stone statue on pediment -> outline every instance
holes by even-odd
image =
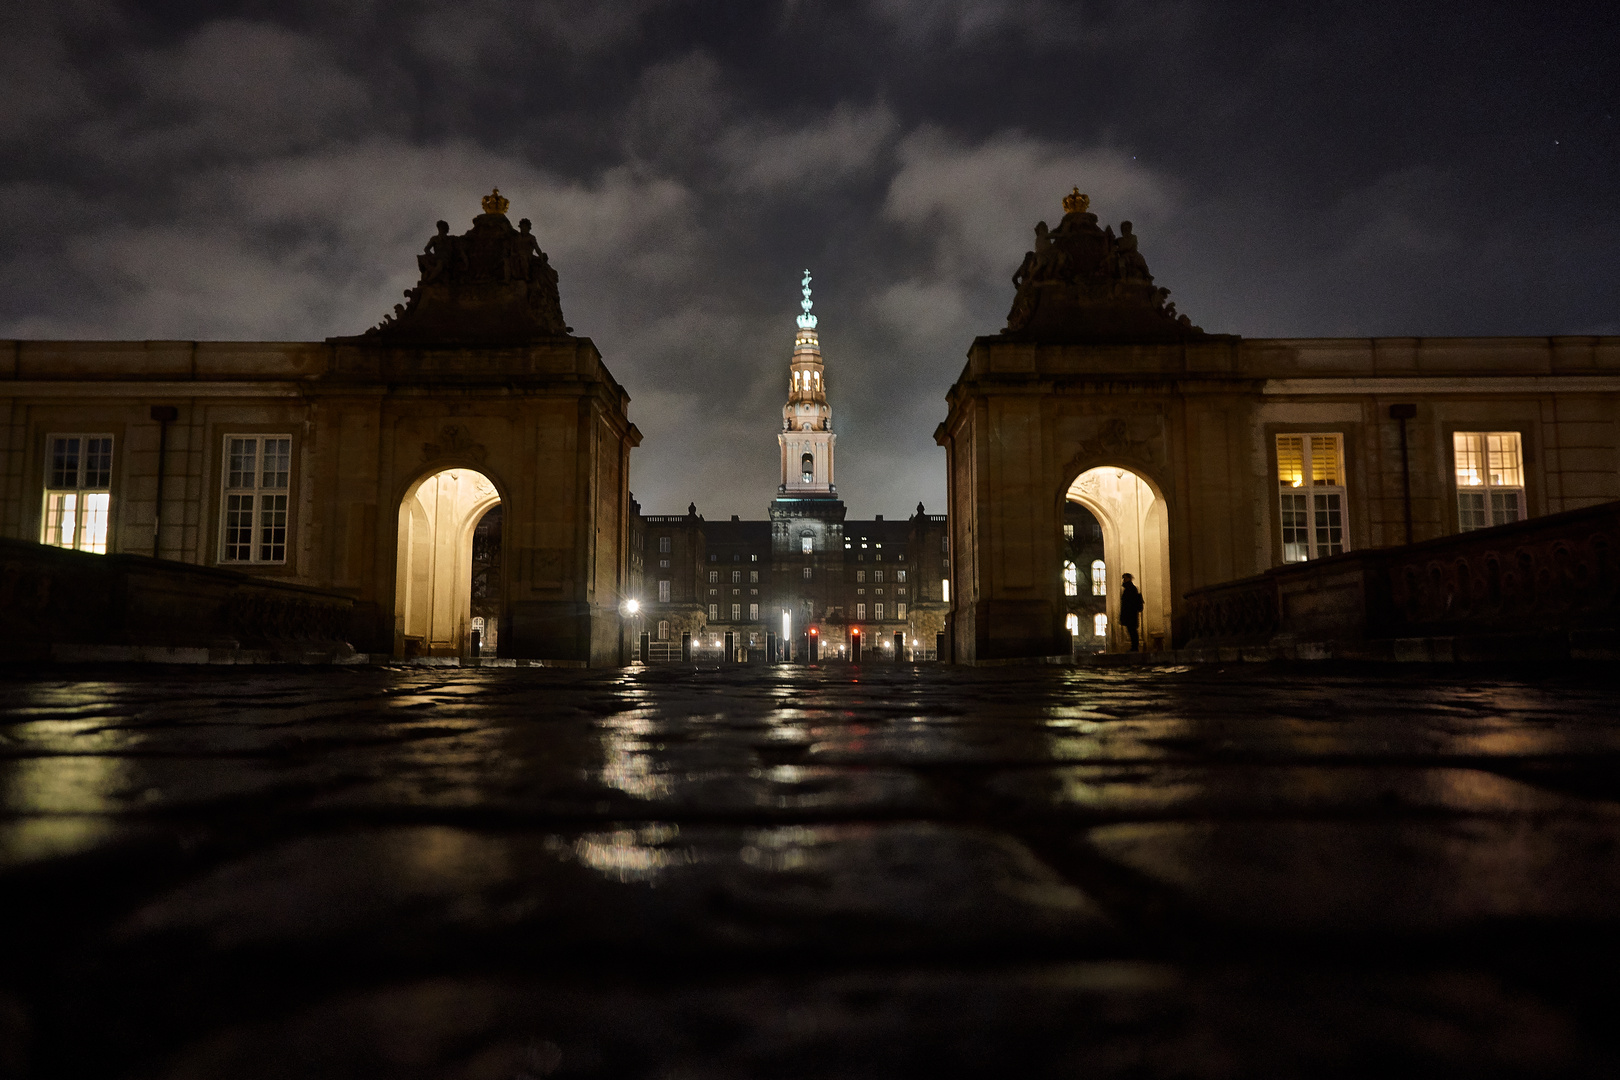
[[[526,217],[515,230],[505,213],[510,201],[496,192],[484,198],[471,230],[456,237],[442,220],[417,259],[420,277],[416,287],[405,291],[406,304],[395,306],[395,313],[359,337],[332,340],[431,345],[514,344],[572,334],[562,315],[557,278]]]
[[[1168,291],[1155,286],[1131,222],[1122,222],[1119,235],[1100,225],[1087,197],[1076,190],[1064,199],[1065,215],[1054,230],[1041,221],[1036,227],[1035,249],[1026,253],[1013,279],[1017,291],[1002,334],[1022,340],[1051,341],[1141,342],[1176,341],[1205,336],[1202,330],[1180,318],[1166,301]]]

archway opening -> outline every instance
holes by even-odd
[[[1122,651],[1130,649],[1129,631],[1121,616],[1121,586],[1124,575],[1129,573],[1144,602],[1139,625],[1140,647],[1145,650],[1161,650],[1170,644],[1172,597],[1166,504],[1147,480],[1125,467],[1105,466],[1087,470],[1074,480],[1066,494],[1063,546],[1066,612],[1079,616],[1069,624],[1078,651]],[[1076,542],[1087,533],[1088,519],[1095,524],[1095,538],[1089,546]],[[1073,564],[1077,595],[1068,595],[1069,563]],[[1069,539],[1071,525],[1077,538]]]
[[[451,468],[422,478],[406,492],[399,509],[399,526],[394,649],[396,656],[471,656],[474,630],[479,630],[479,652],[489,656],[498,644],[503,592],[500,565],[501,512],[499,495],[489,477],[472,469]]]

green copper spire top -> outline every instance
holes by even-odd
[[[814,329],[817,324],[817,317],[810,313],[813,306],[810,271],[806,269],[801,283],[803,299],[800,304],[803,312],[797,319],[798,326],[802,329]]]

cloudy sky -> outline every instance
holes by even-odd
[[[838,439],[838,484],[854,516],[943,507],[943,454],[930,439],[972,337],[1001,329],[1032,225],[1061,217],[1060,194],[1078,184],[1104,221],[1135,220],[1147,261],[1183,311],[1208,330],[1263,336],[1620,333],[1620,140],[1616,120],[1620,4],[1270,4],[1029,0],[459,0],[455,3],[9,3],[0,17],[0,337],[312,340],[364,330],[415,280],[414,256],[441,216],[462,232],[494,184],[529,218],[560,274],[564,312],[628,389],[644,441],[632,486],[647,511],[762,517],[777,478],[776,445],[802,267],[812,268]]]

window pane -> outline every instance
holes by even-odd
[[[290,464],[290,438],[266,438],[264,444],[262,488],[287,490]]]
[[[1303,436],[1295,435],[1277,435],[1278,479],[1281,487],[1298,487],[1303,485]]]
[[[73,489],[78,488],[80,440],[76,438],[60,438],[52,440],[49,470],[49,487],[60,489]]]
[[[260,528],[259,561],[284,562],[286,555],[286,519],[287,495],[265,495],[260,497]]]
[[[1496,525],[1510,523],[1520,520],[1520,500],[1518,491],[1492,491],[1491,496],[1492,524]]]
[[[813,537],[809,534],[801,536],[801,553],[808,554],[812,553],[813,547]]]
[[[873,573],[873,581],[876,583],[882,583],[884,579],[883,571],[879,570],[875,570]]]
[[[658,583],[658,600],[661,602],[669,602],[671,585],[670,580],[660,580]]]
[[[718,604],[710,604],[708,607],[708,617],[712,620],[718,620]]]
[[[1078,596],[1078,573],[1076,565],[1070,560],[1063,563],[1062,573],[1065,596]]]
[[[46,500],[43,543],[53,546],[71,547],[73,543],[74,524],[76,519],[76,493],[48,493]]]
[[[1094,560],[1091,565],[1092,595],[1097,596],[1106,596],[1106,574],[1105,563],[1101,560]]]
[[[880,621],[885,618],[885,606],[882,602],[875,604],[875,618]]]
[[[257,439],[228,439],[228,465],[226,487],[231,488],[253,488],[256,468]]]
[[[233,561],[251,561],[254,499],[252,495],[234,494],[226,496],[225,535],[225,559]]]
[[[1483,483],[1483,472],[1481,456],[1481,436],[1476,433],[1457,432],[1453,435],[1456,481],[1458,487],[1478,486]]]
[[[857,619],[862,620],[866,619],[866,605],[863,603],[857,603]]]
[[[1459,530],[1464,532],[1485,527],[1488,523],[1486,519],[1484,492],[1471,492],[1463,491],[1458,493],[1459,519]]]
[[[896,581],[903,583],[907,580],[907,572],[904,570],[898,570],[896,574]]]
[[[907,603],[897,603],[896,618],[901,619],[905,619],[907,616]]]
[[[1307,504],[1305,495],[1285,492],[1281,496],[1281,513],[1284,562],[1306,561],[1309,557],[1307,522]]]
[[[812,568],[807,566],[803,568],[803,572],[802,575],[804,580],[810,580],[812,577]]]
[[[732,573],[731,580],[733,584],[739,584],[741,581],[741,570],[734,570]]]
[[[1315,504],[1315,536],[1316,558],[1343,552],[1341,498],[1338,494],[1315,494],[1314,498]]]
[[[1339,448],[1339,438],[1335,435],[1311,435],[1310,440],[1310,458],[1312,482],[1313,486],[1341,486],[1343,482],[1342,478]]]
[[[1493,433],[1486,436],[1488,448],[1488,470],[1490,482],[1493,486],[1518,487],[1523,485],[1520,461],[1520,435],[1516,432],[1506,433]]]
[[[103,492],[82,495],[78,535],[74,544],[79,550],[97,553],[106,553],[110,495]]]
[[[109,436],[101,438],[88,438],[84,440],[85,448],[83,478],[80,486],[89,489],[106,488],[110,486],[110,478],[112,454],[112,440]]]
[[[749,605],[750,614],[749,615],[750,621],[758,621],[759,617],[759,606],[756,602]]]
[[[1094,626],[1094,636],[1099,637],[1105,637],[1107,633],[1107,614],[1099,613],[1094,616],[1093,624]]]

